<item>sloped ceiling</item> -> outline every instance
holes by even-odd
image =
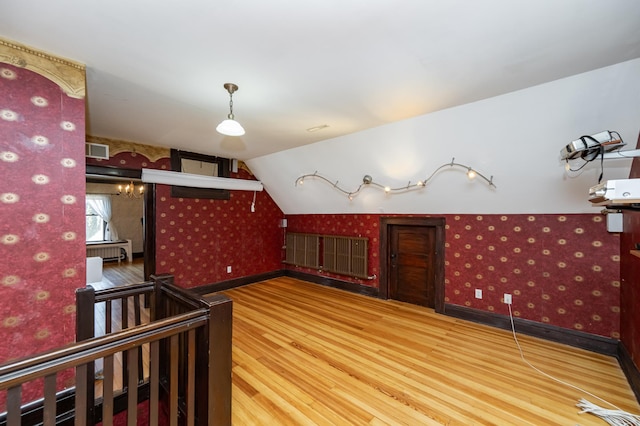
[[[252,159],[246,162],[286,214],[319,213],[406,213],[433,214],[448,213],[471,214],[598,213],[603,207],[593,207],[589,201],[589,188],[597,183],[602,172],[603,181],[629,178],[631,159],[618,159],[585,163],[579,159],[572,161],[572,168],[581,170],[567,173],[559,151],[573,140],[605,130],[617,130],[626,144],[625,150],[636,148],[640,124],[640,58],[622,63],[472,103],[459,106],[344,136]],[[334,186],[356,192],[365,174],[380,184],[398,188],[426,179],[440,166],[455,158],[456,162],[472,167],[494,181],[495,189],[479,178],[468,180],[465,168],[445,167],[422,188],[388,194],[378,187],[367,185],[351,200]],[[318,172],[330,181],[309,177],[296,185],[297,177]]]
[[[640,57],[640,3],[636,0],[480,0],[372,0],[277,1],[239,0],[165,2],[118,0],[103,2],[76,0],[4,2],[0,16],[0,36],[87,64],[88,126],[89,134],[247,160],[324,140],[329,140],[395,122],[500,95]],[[244,137],[232,138],[216,134],[215,127],[229,112],[229,96],[222,86],[226,81],[240,85],[234,97],[234,113],[247,131]],[[327,126],[313,133],[306,130],[318,126]]]

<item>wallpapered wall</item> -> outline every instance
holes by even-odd
[[[75,289],[85,285],[84,202],[85,179],[84,156],[84,99],[69,98],[56,84],[29,70],[0,63],[0,176],[0,338],[2,345],[0,363],[50,349],[73,341],[75,337]],[[25,388],[24,399],[29,400],[30,390]]]
[[[445,302],[501,314],[508,314],[508,308],[500,300],[505,292],[512,294],[514,315],[526,319],[615,338],[619,338],[620,294],[619,261],[620,256],[619,235],[607,233],[604,219],[602,215],[575,214],[571,215],[446,215]],[[379,227],[380,215],[292,215],[288,216],[288,231],[369,237],[369,275],[376,275],[376,279],[370,281],[323,273],[323,275],[377,287],[379,283],[380,264]],[[483,299],[474,299],[475,288],[483,289]],[[314,270],[297,268],[303,271],[318,274]]]
[[[231,191],[230,200],[213,200],[182,198],[171,198],[169,185],[157,185],[156,216],[156,272],[173,274],[178,285],[189,288],[230,279],[275,271],[281,268],[284,231],[277,225],[284,215],[265,190],[255,193],[255,212],[250,211],[254,193],[247,191]],[[169,159],[164,157],[152,163],[142,155],[135,153],[120,153],[106,161],[87,159],[87,164],[110,165],[133,169],[147,168],[170,169]],[[255,179],[246,171],[241,169],[236,173],[232,173],[232,178]],[[231,266],[231,273],[227,273],[227,266]]]
[[[638,302],[640,299],[640,258],[632,255],[629,250],[635,249],[635,245],[640,243],[640,211],[629,211],[624,213],[624,219],[623,223],[624,231],[621,242],[621,256],[622,260],[621,269],[621,290],[620,294],[621,302],[621,323],[620,338],[623,343],[632,356],[637,366],[640,366],[640,312],[638,308]]]
[[[636,248],[636,244],[640,244],[640,211],[625,210],[623,214],[624,218],[623,223],[624,230],[621,240],[621,322],[620,338],[625,347],[629,352],[637,367],[640,367],[640,311],[637,304],[640,299],[640,258],[632,255],[630,251]],[[633,163],[629,178],[640,178],[640,158],[635,158]],[[640,135],[636,147],[640,150]]]

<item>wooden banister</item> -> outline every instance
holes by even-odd
[[[104,302],[102,301],[132,296],[150,294],[154,291],[154,282],[142,282],[144,283],[133,284],[105,289],[95,291],[95,303]]]
[[[143,344],[162,339],[187,330],[191,328],[204,326],[209,319],[208,311],[204,309],[193,311],[137,327],[75,343],[0,366],[0,389],[4,389],[51,374],[106,356],[115,354],[138,344]]]
[[[198,396],[203,390],[208,397],[206,403],[208,407],[208,423],[201,424],[231,425],[231,398],[232,378],[231,374],[232,364],[232,301],[224,295],[217,294],[205,297],[205,301],[208,305],[210,314],[210,320],[208,324],[208,336],[206,337],[208,349],[208,354],[202,354],[208,356],[208,380],[203,380],[198,384],[203,387],[207,385],[207,390],[198,389]]]
[[[91,339],[95,336],[95,290],[89,286],[76,290],[76,341]],[[94,384],[95,376],[95,362],[89,362],[81,372],[84,383],[79,383],[78,377],[75,377],[80,389],[76,389],[76,417],[83,419],[93,419],[94,415],[95,407],[94,403],[78,405],[78,395],[83,395],[86,401],[94,401],[95,397],[95,388]]]
[[[46,387],[43,417],[45,413],[48,418],[55,418],[55,414],[50,407],[55,406],[55,391],[51,392],[51,385],[55,389],[55,374],[70,368],[76,368],[76,424],[92,424],[93,418],[88,417],[87,405],[93,405],[93,400],[86,398],[87,386],[87,365],[97,359],[110,356],[118,352],[126,351],[135,359],[137,347],[146,343],[155,342],[168,338],[177,339],[180,334],[191,332],[196,328],[206,327],[210,313],[205,309],[194,311],[146,325],[75,343],[31,358],[0,366],[0,390],[7,390],[7,425],[21,425],[21,388],[23,384],[42,377],[46,377]],[[128,389],[129,407],[134,406],[134,411],[138,400],[134,389],[137,389],[137,381],[134,386]],[[169,414],[177,417],[178,413],[174,411]],[[177,393],[174,400],[178,400]]]
[[[61,413],[56,413],[62,394],[67,401],[70,391],[56,392],[57,374],[74,367],[76,374],[76,383],[71,395],[75,395],[75,413],[64,411],[64,416],[75,415],[76,424],[92,424],[97,418],[107,425],[112,424],[114,411],[121,402],[125,402],[129,424],[137,424],[137,403],[148,399],[150,424],[158,424],[161,400],[169,410],[169,419],[172,424],[180,418],[188,425],[231,424],[231,371],[232,301],[223,295],[202,297],[174,286],[172,276],[158,276],[153,281],[115,290],[95,291],[90,287],[77,291],[77,342],[31,357],[0,366],[0,391],[7,390],[7,415],[0,419],[0,424],[17,425],[23,421],[21,415],[28,406],[30,422],[53,424],[60,419]],[[111,302],[118,303],[124,296],[139,301],[142,296],[151,296],[152,322],[94,337],[94,304],[104,302],[109,311]],[[130,371],[126,377],[124,392],[115,398],[113,389],[114,355],[122,353]],[[22,385],[44,377],[44,400],[21,407]],[[95,410],[94,377],[94,362],[102,359],[104,372],[102,410]],[[144,386],[139,387],[142,367],[140,349],[144,344],[149,346],[149,374]],[[140,309],[134,302],[135,319],[139,322],[137,314]]]

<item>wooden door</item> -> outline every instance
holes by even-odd
[[[391,229],[390,235],[389,284],[389,298],[432,308],[435,308],[435,275],[436,231],[435,227],[394,225]]]

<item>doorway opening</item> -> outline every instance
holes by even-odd
[[[380,255],[381,269],[380,290],[379,294],[381,298],[397,300],[432,308],[439,313],[443,313],[445,292],[444,278],[445,219],[430,217],[382,217],[381,221],[380,234]]]
[[[155,274],[156,267],[155,260],[155,220],[156,192],[155,184],[144,184],[143,195],[143,214],[142,235],[144,280],[149,280],[151,275]],[[102,166],[86,165],[86,178],[87,182],[97,182],[101,183],[119,181],[126,181],[130,180],[139,181],[141,177],[141,170]]]

